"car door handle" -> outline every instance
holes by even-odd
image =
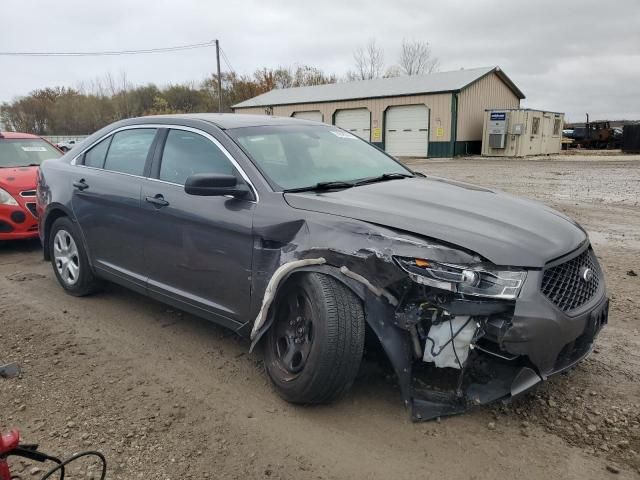
[[[89,188],[89,186],[86,182],[85,179],[81,179],[81,180],[74,182],[73,181],[73,186],[79,190],[82,191],[88,188]]]
[[[145,201],[154,205],[158,207],[162,207],[170,205],[169,204],[169,202],[165,200],[163,196],[160,193],[152,197],[148,196],[145,197]]]

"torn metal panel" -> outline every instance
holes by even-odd
[[[374,286],[369,280],[358,274],[350,270],[345,266],[340,266],[340,272],[346,276],[351,278],[361,283],[373,293],[377,296],[381,296],[385,298],[392,306],[397,307],[398,305],[398,300],[389,292],[385,289]]]

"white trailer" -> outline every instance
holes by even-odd
[[[557,154],[561,151],[564,117],[563,113],[526,109],[502,109],[498,110],[486,110],[485,115],[483,132],[482,151],[482,156],[497,156],[520,157],[535,155]]]

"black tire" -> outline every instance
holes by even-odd
[[[281,398],[293,403],[308,404],[328,403],[338,398],[350,388],[358,372],[363,353],[365,334],[364,312],[359,298],[345,286],[332,277],[316,273],[304,273],[289,280],[276,301],[274,323],[267,334],[265,346],[265,364],[267,372]],[[299,362],[291,361],[290,347],[300,349]],[[301,341],[296,344],[287,339],[292,329]]]
[[[85,296],[97,292],[102,286],[102,281],[95,276],[90,266],[86,252],[76,225],[67,217],[62,217],[55,220],[50,231],[48,245],[51,261],[54,273],[58,281],[67,293],[74,296]],[[76,254],[69,254],[70,260],[77,269],[77,275],[72,279],[69,278],[69,274],[60,271],[61,265],[56,253],[56,243],[59,234],[67,239],[70,237],[76,248],[72,251]]]

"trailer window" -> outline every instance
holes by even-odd
[[[540,118],[538,117],[534,117],[532,120],[532,125],[531,134],[533,135],[537,135],[539,131]]]
[[[554,135],[556,136],[560,134],[561,120],[558,118],[554,120],[553,136]]]

